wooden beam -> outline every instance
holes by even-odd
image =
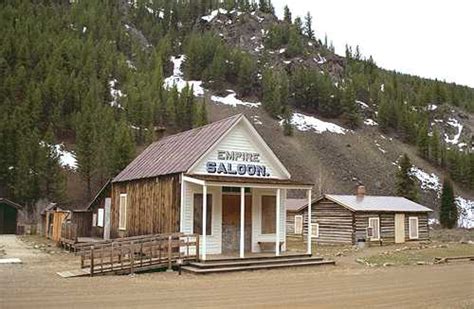
[[[276,222],[275,249],[275,255],[278,256],[280,255],[280,245],[279,247],[280,239],[280,212],[281,194],[281,190],[279,187],[276,192]]]
[[[245,187],[241,187],[240,198],[241,196],[240,219],[240,258],[244,258],[245,242],[245,234],[244,236],[245,224]]]
[[[203,207],[202,216],[202,260],[206,261],[206,255],[207,247],[206,249],[207,243],[207,237],[206,233],[207,229],[207,186],[203,184],[203,200],[202,207]]]
[[[307,219],[308,223],[307,244],[307,254],[312,254],[312,209],[312,203],[311,199],[312,191],[310,188],[308,191],[308,221]]]

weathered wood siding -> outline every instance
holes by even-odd
[[[352,244],[354,240],[353,230],[353,213],[349,210],[333,202],[326,199],[312,203],[312,223],[319,223],[319,237],[312,237],[313,242],[321,243],[344,244]],[[306,236],[308,230],[307,209],[304,209],[304,216],[303,232]]]
[[[180,200],[180,183],[178,174],[145,179],[116,183],[112,183],[111,225],[111,238],[159,233],[168,233],[179,232]],[[127,204],[126,231],[119,230],[119,206],[120,194],[127,193]]]
[[[429,239],[429,234],[428,215],[425,213],[405,213],[405,240],[408,241],[425,240]],[[418,217],[419,238],[414,240],[409,238],[409,217]]]
[[[290,236],[294,235],[294,221],[295,215],[299,214],[296,212],[291,212],[287,211],[286,222],[286,232],[288,236]]]
[[[97,226],[92,226],[92,215],[91,217],[91,236],[94,237],[103,238],[104,234],[104,228],[96,225]],[[95,213],[96,219],[98,216],[98,210],[99,208],[104,209],[105,205],[105,198],[101,198],[92,208],[92,212],[93,216]]]
[[[91,235],[92,221],[92,212],[87,211],[89,212],[73,212],[71,218],[71,223],[76,224],[77,224],[77,236],[80,237],[90,237]]]

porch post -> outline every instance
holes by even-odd
[[[245,221],[244,223],[245,217],[245,187],[241,187],[241,194],[240,221],[240,258],[244,258],[244,251],[245,237],[244,233],[245,229]]]
[[[203,205],[202,216],[202,248],[201,252],[202,256],[201,255],[202,260],[206,260],[206,249],[207,243],[206,239],[207,237],[206,233],[207,229],[207,185],[203,185],[203,200],[202,207]]]
[[[278,256],[280,255],[280,245],[279,247],[280,241],[280,208],[281,194],[281,190],[282,189],[278,188],[276,194],[276,233],[275,238],[276,236],[275,243],[275,255]]]
[[[308,223],[307,234],[308,232],[307,239],[307,254],[312,254],[312,211],[312,207],[311,203],[312,203],[311,199],[312,191],[310,188],[308,191],[308,220],[307,218]]]

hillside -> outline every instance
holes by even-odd
[[[318,193],[350,193],[358,183],[366,184],[369,194],[395,194],[398,159],[406,152],[414,165],[413,174],[418,180],[421,202],[436,210],[443,177],[451,177],[455,182],[459,204],[463,206],[463,225],[472,226],[474,202],[474,89],[385,70],[378,67],[372,58],[361,55],[356,48],[347,47],[346,57],[337,56],[328,41],[315,38],[309,23],[285,13],[285,20],[276,19],[270,2],[225,1],[222,5],[216,1],[122,1],[115,3],[61,2],[38,5],[8,1],[1,6],[2,37],[0,63],[2,106],[0,165],[0,193],[33,206],[40,198],[71,205],[85,203],[97,188],[121,169],[152,140],[240,112],[244,112],[289,168],[294,178],[315,182]]]

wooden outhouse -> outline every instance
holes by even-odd
[[[358,188],[358,195],[341,195],[327,194],[312,203],[311,220],[313,242],[332,244],[354,244],[362,240],[373,244],[400,243],[408,241],[425,240],[429,239],[428,214],[433,210],[402,197],[392,196],[375,196],[365,195],[365,188]],[[303,217],[303,229],[297,231],[307,236],[308,228],[308,209],[307,204],[294,215]]]
[[[5,198],[0,198],[0,234],[22,234],[20,230],[22,225],[20,223],[22,215],[23,206],[13,202]]]
[[[289,172],[249,121],[244,115],[240,114],[201,127],[163,138],[149,146],[118,175],[110,183],[110,195],[103,194],[104,198],[110,196],[110,222],[105,222],[104,228],[110,228],[110,237],[114,238],[150,234],[172,233],[177,232],[188,234],[196,233],[200,235],[200,258],[205,260],[207,254],[236,254],[242,257],[249,252],[259,252],[269,247],[278,255],[286,249],[286,225],[285,198],[287,189],[302,189],[307,191],[310,200],[312,184],[304,182],[292,180]],[[99,197],[98,201],[103,200],[106,218],[105,199]],[[309,253],[312,246],[308,246]]]

